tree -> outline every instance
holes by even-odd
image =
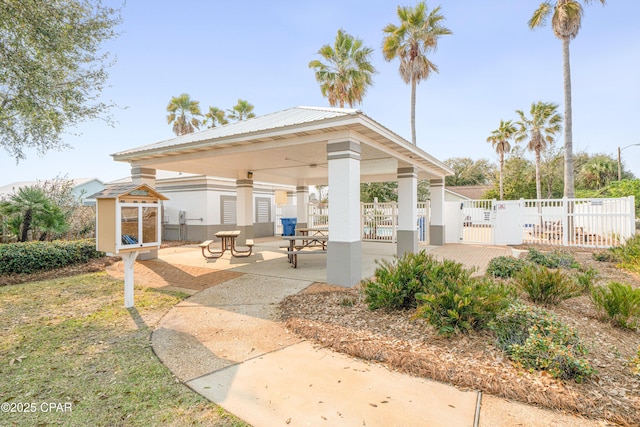
[[[18,241],[23,242],[29,240],[29,232],[32,231],[34,236],[36,228],[40,228],[44,236],[49,232],[62,232],[68,227],[65,219],[64,214],[60,208],[51,202],[43,189],[36,186],[30,187],[21,187],[5,201],[0,202],[0,213],[9,217],[8,224],[13,226],[15,234],[18,235]]]
[[[246,119],[255,117],[255,113],[253,113],[254,106],[247,101],[246,100],[238,99],[238,103],[231,109],[228,110],[229,114],[228,113],[228,118],[234,120],[241,121]]]
[[[203,123],[207,125],[207,129],[208,128],[216,127],[218,125],[223,125],[228,124],[228,119],[227,119],[225,111],[218,108],[210,106],[209,108],[209,112],[204,115],[204,119]]]
[[[517,129],[511,120],[504,121],[501,119],[498,129],[492,131],[490,136],[487,138],[487,142],[490,142],[499,156],[499,190],[500,200],[503,200],[504,193],[503,190],[503,180],[504,158],[505,154],[509,153],[511,149],[511,145],[509,141],[513,139]]]
[[[416,146],[415,116],[416,96],[416,87],[419,82],[428,78],[432,72],[438,72],[437,66],[427,58],[427,54],[436,51],[438,40],[441,36],[453,34],[450,30],[440,24],[445,18],[441,15],[439,6],[428,12],[425,2],[421,0],[415,8],[409,7],[397,7],[397,14],[401,25],[389,24],[382,30],[387,36],[383,39],[383,57],[389,62],[397,57],[400,61],[399,72],[401,77],[406,84],[411,84],[411,121],[412,143]]]
[[[0,2],[0,61],[2,68],[0,75],[0,145],[17,161],[26,158],[24,148],[34,148],[42,154],[51,149],[67,147],[60,138],[64,130],[86,120],[102,118],[110,122],[108,112],[111,106],[97,100],[108,77],[107,70],[112,62],[108,54],[101,49],[102,43],[116,36],[114,29],[120,21],[119,10],[103,6],[99,0],[65,0],[51,1],[21,0],[7,0]]]
[[[178,136],[195,132],[196,129],[199,129],[201,122],[198,117],[202,116],[199,105],[199,102],[191,99],[189,95],[185,93],[177,97],[173,97],[165,110],[170,113],[167,117],[167,124],[173,124],[173,132]]]
[[[454,170],[454,175],[445,177],[445,186],[451,186],[488,185],[494,175],[495,167],[491,162],[486,159],[480,159],[475,161],[467,156],[462,158],[449,158],[443,162]]]
[[[327,63],[323,63],[319,60],[312,60],[307,67],[314,69],[316,81],[320,84],[322,95],[327,98],[332,107],[339,105],[342,109],[346,103],[351,107],[361,103],[368,87],[373,84],[373,74],[377,73],[371,62],[371,56],[373,49],[363,46],[363,41],[354,37],[340,29],[338,32],[333,46],[327,44],[321,47],[317,52]]]
[[[387,182],[381,182],[361,183],[360,194],[360,201],[364,203],[373,203],[376,197],[380,203],[397,201],[398,197],[397,191],[398,183],[395,181],[391,181]]]
[[[515,146],[505,160],[503,173],[504,177],[504,200],[516,200],[521,198],[530,199],[535,198],[536,191],[535,174],[535,165],[529,160],[524,157],[524,150],[519,146]],[[499,189],[496,181],[493,189],[487,191],[483,197],[491,199],[499,197]]]
[[[553,6],[551,0],[547,0],[540,4],[527,24],[531,29],[545,25],[547,19],[552,13],[552,28],[554,35],[562,41],[565,109],[564,142],[564,197],[574,198],[574,178],[572,132],[572,110],[570,64],[570,41],[576,37],[580,29],[583,12],[580,2],[576,0],[556,0]],[[592,0],[584,0],[584,4],[589,4]],[[599,0],[604,5],[606,0]]]
[[[562,116],[557,113],[558,104],[539,101],[536,103],[532,103],[530,110],[531,117],[526,117],[525,113],[521,110],[515,110],[520,117],[520,121],[516,123],[519,127],[516,133],[515,139],[518,143],[528,139],[527,149],[535,153],[536,176],[536,195],[537,199],[541,199],[541,180],[540,176],[541,154],[548,144],[552,144],[555,140],[554,137],[561,129]]]
[[[605,155],[594,155],[584,164],[577,174],[582,188],[597,190],[606,186],[613,181],[617,180],[617,161]]]

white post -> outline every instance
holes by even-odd
[[[398,189],[398,220],[397,243],[397,255],[401,256],[405,253],[418,253],[417,209],[417,170],[413,167],[403,167],[397,169]]]
[[[236,212],[237,228],[242,233],[238,236],[237,241],[240,245],[244,245],[247,239],[253,239],[254,235],[253,206],[253,179],[238,179],[236,182],[237,191],[236,206]]]
[[[308,228],[308,212],[309,194],[309,190],[308,186],[296,186],[296,203],[297,221],[298,227],[304,228]]]
[[[360,144],[352,140],[332,142],[327,144],[329,195],[329,240],[327,250],[327,283],[332,284],[351,287],[359,283],[362,278],[362,246],[360,238]]]
[[[133,251],[120,254],[123,260],[124,264],[124,304],[125,308],[130,308],[134,306],[134,267],[135,261],[139,253],[138,251]]]
[[[430,238],[430,245],[441,246],[445,244],[445,229],[444,214],[445,200],[444,193],[445,187],[444,182],[444,178],[439,179],[434,179],[430,180],[430,201],[431,208],[430,213],[431,217],[429,234]]]

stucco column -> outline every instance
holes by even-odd
[[[242,233],[238,236],[237,241],[240,245],[244,245],[246,243],[246,239],[253,239],[254,235],[253,206],[253,179],[238,179],[236,182],[237,193],[236,202],[236,216],[237,228]]]
[[[296,186],[296,192],[297,226],[301,228],[308,228],[308,212],[309,194],[309,190],[308,186]]]
[[[413,167],[405,167],[397,169],[398,187],[398,220],[397,243],[397,255],[402,256],[405,252],[415,253],[418,251],[417,209],[417,170]]]
[[[434,179],[430,180],[430,227],[429,232],[430,240],[430,244],[440,246],[445,244],[445,227],[444,218],[445,196],[444,192],[445,188],[443,178],[439,179]]]
[[[155,189],[156,181],[156,170],[151,168],[135,167],[131,167],[131,177],[132,183],[138,185],[145,184]]]
[[[145,184],[155,189],[156,185],[156,170],[151,168],[135,167],[131,167],[131,180],[133,184],[140,185]],[[153,249],[148,252],[141,252],[138,257],[139,260],[143,260],[158,259],[158,249]],[[133,300],[131,299],[131,304],[133,304]],[[161,240],[162,238],[162,229],[161,232]],[[131,262],[135,261],[135,259]]]
[[[327,144],[329,199],[329,241],[327,251],[327,283],[348,287],[352,287],[359,283],[362,277],[362,244],[360,238],[360,144],[354,141],[331,142]]]

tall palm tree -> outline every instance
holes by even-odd
[[[498,129],[494,130],[487,139],[487,142],[490,142],[499,156],[499,190],[500,200],[503,200],[504,195],[503,188],[504,155],[510,152],[511,148],[510,140],[514,138],[517,129],[511,120],[504,121],[501,119]]]
[[[515,110],[520,117],[520,121],[515,124],[518,126],[515,136],[516,143],[528,139],[527,149],[535,153],[536,177],[536,193],[537,199],[541,199],[541,182],[540,175],[541,153],[546,147],[555,141],[555,135],[562,130],[562,116],[557,111],[558,105],[554,103],[547,103],[540,101],[536,103],[532,103],[530,110],[530,117],[526,117],[525,113],[521,110]]]
[[[247,101],[246,100],[238,99],[238,103],[230,109],[226,111],[228,111],[228,118],[233,120],[240,121],[250,118],[255,117],[255,113],[253,113],[254,106]]]
[[[166,109],[170,113],[167,117],[168,124],[173,124],[173,132],[178,136],[195,132],[196,129],[199,129],[201,122],[198,117],[202,116],[200,109],[199,102],[191,99],[188,94],[181,94],[180,96],[172,98]]]
[[[562,41],[564,85],[565,116],[564,129],[564,197],[573,198],[575,194],[574,187],[573,147],[572,140],[572,111],[570,65],[570,51],[569,47],[570,41],[576,37],[580,29],[583,12],[580,2],[576,0],[558,0],[554,1],[546,0],[536,10],[528,23],[531,29],[545,25],[547,19],[552,13],[552,28],[554,35]],[[582,0],[586,4],[590,4],[592,0]],[[604,5],[606,0],[598,0]]]
[[[361,103],[368,87],[373,84],[373,75],[376,71],[370,60],[373,49],[363,46],[363,41],[354,37],[340,29],[338,32],[333,46],[327,44],[321,47],[317,53],[324,59],[326,63],[316,60],[311,61],[307,66],[315,70],[315,77],[320,86],[322,95],[328,98],[329,104],[333,107],[339,105],[342,109],[346,103],[351,107]]]
[[[437,66],[427,58],[427,54],[436,50],[439,37],[453,33],[440,23],[446,18],[440,14],[439,6],[428,12],[425,2],[421,0],[415,8],[398,6],[397,13],[401,25],[389,24],[382,30],[388,35],[383,39],[383,55],[386,61],[390,61],[398,57],[400,61],[399,72],[401,77],[406,84],[411,84],[411,120],[412,144],[416,145],[415,117],[416,95],[416,86],[421,80],[425,80],[434,72],[438,72]]]
[[[209,106],[209,112],[205,113],[203,123],[207,125],[207,129],[208,128],[216,127],[218,125],[223,125],[228,124],[228,119],[227,119],[225,111],[216,107]]]

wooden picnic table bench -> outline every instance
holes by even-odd
[[[315,254],[326,254],[326,248],[328,240],[328,236],[324,235],[306,236],[282,236],[283,240],[288,240],[289,244],[286,248],[287,250],[288,260],[294,268],[297,268],[297,259],[298,255]],[[316,249],[319,245],[320,249]],[[300,243],[296,243],[298,240]]]
[[[203,256],[207,259],[214,259],[219,258],[228,250],[230,250],[232,256],[237,257],[247,257],[251,255],[254,242],[252,239],[247,239],[244,246],[248,247],[248,250],[239,250],[236,246],[236,239],[242,232],[238,230],[231,231],[222,231],[215,233],[215,236],[221,240],[221,250],[211,250],[211,246],[214,242],[214,240],[208,240],[203,242],[198,246],[201,248]]]

